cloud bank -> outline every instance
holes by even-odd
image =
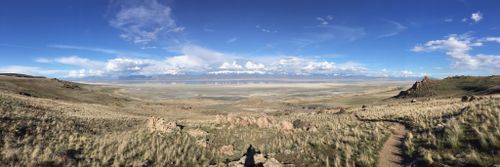
[[[180,54],[176,56],[166,57],[162,59],[120,57],[103,60],[93,60],[79,56],[68,56],[51,59],[43,58],[39,58],[35,60],[39,63],[55,63],[70,66],[80,70],[71,70],[64,76],[71,77],[108,76],[135,75],[154,75],[171,74],[169,75],[190,74],[267,74],[302,75],[343,73],[362,74],[369,70],[361,64],[351,62],[345,63],[339,63],[300,56],[293,56],[275,55],[260,57],[250,56],[253,58],[247,58],[248,56],[229,53],[225,53],[216,51],[196,45],[185,45],[179,50]]]
[[[473,48],[484,46],[486,42],[498,42],[499,37],[489,37],[477,39],[473,38],[466,34],[464,35],[459,35],[453,34],[448,36],[443,39],[437,40],[433,40],[429,41],[424,44],[420,44],[415,46],[412,50],[414,52],[425,52],[444,51],[447,56],[451,59],[452,63],[452,67],[461,69],[480,70],[487,70],[496,72],[500,72],[500,55],[491,55],[481,54],[473,55],[469,53]]]

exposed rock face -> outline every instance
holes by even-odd
[[[169,121],[171,122],[166,121],[162,118],[150,117],[152,118],[147,119],[146,124],[147,128],[153,133],[157,132],[158,133],[169,133],[178,132],[180,129],[175,121]]]
[[[420,81],[415,82],[411,88],[405,91],[401,91],[397,96],[394,97],[398,98],[415,97],[419,96],[417,94],[417,92],[421,91],[430,85],[433,81],[428,77],[426,76]]]

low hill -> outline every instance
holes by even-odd
[[[105,104],[111,102],[125,101],[128,99],[113,94],[114,89],[95,86],[93,85],[82,84],[73,82],[60,80],[53,78],[49,78],[30,76],[30,75],[6,73],[2,73],[0,76],[0,91],[18,94],[28,96],[42,98],[54,99],[77,102]]]
[[[395,98],[404,98],[427,97],[439,97],[452,96],[475,95],[480,95],[495,94],[500,93],[500,76],[493,75],[495,76],[480,77],[476,76],[460,76],[448,77],[441,80],[434,80],[428,77],[424,77],[424,79],[415,83],[411,88],[405,91],[401,91]]]

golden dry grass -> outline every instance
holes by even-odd
[[[385,89],[371,90],[356,94],[318,97],[294,96],[272,99],[256,96],[233,102],[197,98],[156,100],[125,97],[106,92],[106,96],[117,97],[128,99],[99,103],[38,97],[29,97],[8,91],[0,91],[0,162],[6,166],[183,166],[225,166],[239,160],[245,153],[249,145],[253,145],[259,152],[276,159],[284,165],[307,166],[373,166],[377,164],[378,152],[390,133],[391,124],[384,121],[400,122],[407,125],[410,131],[405,137],[405,153],[415,159],[419,165],[439,166],[446,165],[458,166],[466,164],[477,165],[490,165],[498,162],[499,138],[499,109],[500,99],[498,95],[471,102],[462,102],[458,99],[420,99],[415,103],[411,103],[407,100],[381,100],[393,95],[399,89],[393,87]],[[145,123],[151,116],[175,122],[183,128],[170,133],[153,132]],[[225,146],[233,146],[232,154],[223,154],[220,149]],[[216,117],[229,119],[233,121],[219,121]],[[360,104],[370,104],[363,110]],[[338,106],[347,107],[342,113]],[[95,88],[94,91],[110,91]],[[283,124],[293,126],[285,128]]]

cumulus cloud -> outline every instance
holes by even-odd
[[[472,13],[470,19],[471,19],[475,22],[478,22],[483,19],[483,17],[482,13],[480,13],[479,11],[475,13]]]
[[[269,60],[258,63],[250,61],[247,61],[244,67],[236,62],[229,63],[225,62],[218,68],[220,70],[208,72],[214,74],[269,74],[292,75],[299,75],[322,74],[345,73],[357,73],[362,74],[366,69],[362,65],[355,63],[347,63],[337,64],[334,62],[326,61],[322,61],[314,59],[305,58],[294,56],[286,56],[271,61]]]
[[[117,59],[112,59],[107,62],[105,68],[107,71],[114,72],[134,73],[142,70],[146,67],[151,65],[153,63],[149,60],[134,59],[120,58],[115,58]]]
[[[249,61],[247,61],[245,65],[245,68],[251,70],[261,70],[265,68],[265,65],[263,64],[259,64]]]
[[[157,40],[162,35],[166,33],[171,33],[182,32],[184,28],[177,25],[175,21],[172,17],[172,9],[168,5],[158,2],[158,0],[146,0],[144,1],[125,1],[115,5],[120,7],[113,19],[109,22],[111,26],[120,30],[121,30],[120,38],[121,37],[136,44],[145,45]]]
[[[479,54],[474,56],[468,53],[474,48],[483,46],[484,39],[477,40],[467,35],[450,35],[444,39],[428,41],[427,43],[415,46],[411,51],[418,52],[424,52],[443,51],[451,58],[453,67],[458,68],[463,68],[476,70],[477,69],[487,69],[497,71],[499,71],[500,67],[500,55],[489,55]]]
[[[224,62],[219,68],[220,69],[224,69],[235,70],[242,69],[243,67],[235,62],[234,61],[231,63]]]

